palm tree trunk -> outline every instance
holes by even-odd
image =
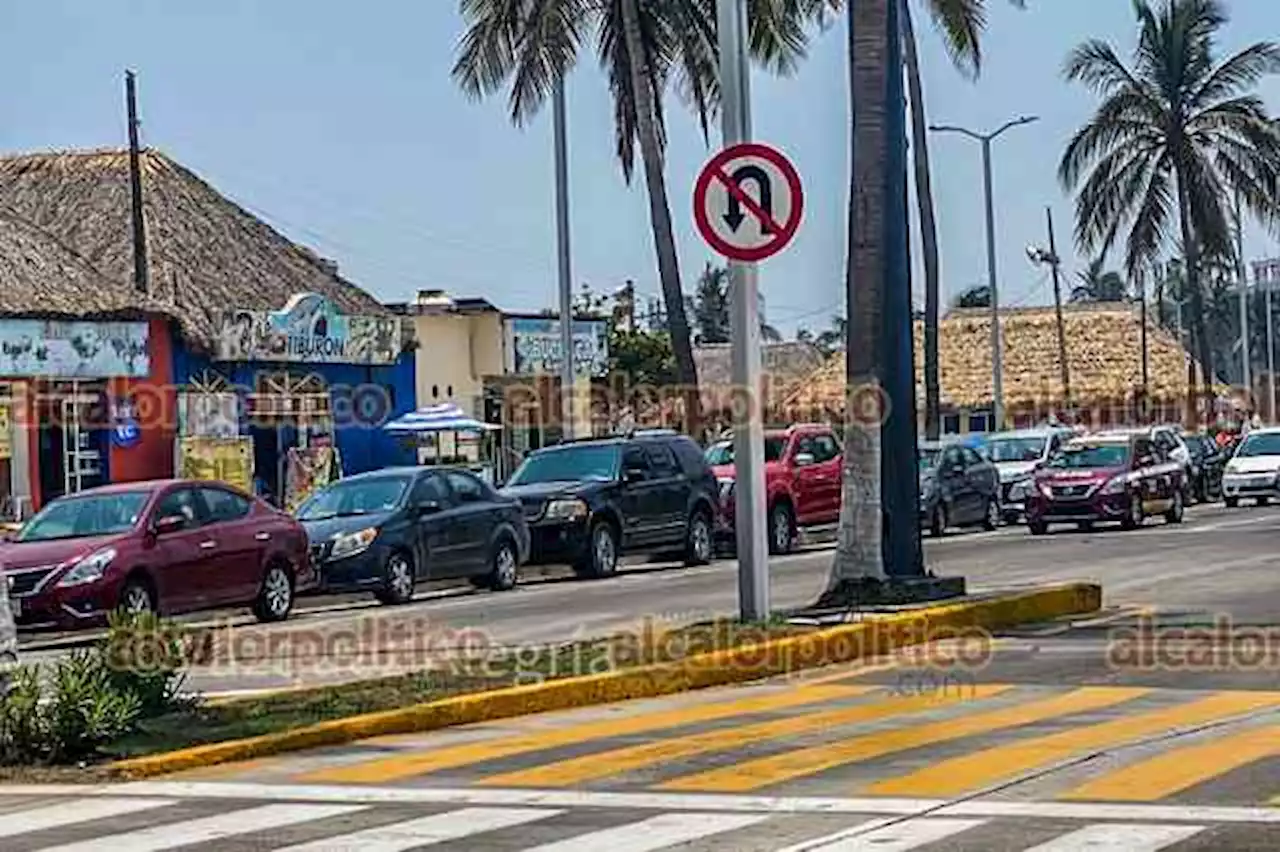
[[[1185,188],[1185,183],[1179,174],[1177,181],[1180,227],[1186,265],[1185,275],[1189,293],[1192,325],[1194,331],[1204,383],[1201,393],[1196,395],[1197,401],[1205,403],[1202,422],[1211,423],[1213,412],[1212,398],[1213,394],[1213,363],[1212,350],[1205,322],[1205,309],[1200,277],[1200,252],[1193,231],[1189,197]]]
[[[686,313],[671,215],[664,175],[665,166],[656,126],[657,102],[646,64],[639,20],[638,0],[624,0],[621,4],[624,36],[629,63],[639,145],[643,163],[659,274],[678,377],[685,408],[685,429],[696,439],[701,439],[702,410],[690,331]]]
[[[901,0],[900,9],[903,49],[906,69],[912,127],[912,151],[918,215],[920,223],[925,279],[924,355],[925,413],[925,435],[930,440],[937,440],[940,433],[940,389],[938,339],[939,329],[939,295],[940,279],[937,234],[927,142],[927,128],[919,61],[915,40],[909,0]]]
[[[848,202],[848,254],[846,266],[846,289],[848,304],[846,361],[848,393],[846,398],[843,488],[837,546],[828,588],[833,590],[844,581],[884,579],[881,494],[881,430],[884,397],[880,384],[882,348],[881,341],[885,242],[887,74],[901,72],[901,68],[887,69],[889,3],[899,0],[849,0],[847,10],[852,123],[851,181]]]

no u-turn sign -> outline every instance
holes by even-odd
[[[718,253],[732,260],[754,262],[773,256],[784,249],[796,235],[803,213],[803,192],[798,172],[783,154],[770,146],[756,143],[744,143],[727,148],[715,155],[704,167],[695,183],[694,200],[695,222],[705,241]]]

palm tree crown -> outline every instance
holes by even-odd
[[[1117,272],[1104,270],[1104,258],[1097,258],[1083,271],[1077,274],[1079,282],[1071,291],[1070,302],[1115,302],[1124,301],[1129,293],[1124,278]]]

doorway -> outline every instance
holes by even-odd
[[[73,382],[48,384],[37,397],[37,413],[39,461],[38,465],[41,503],[46,504],[59,497],[103,485],[107,480],[106,461],[108,453],[108,435],[104,424],[105,386],[100,383]]]

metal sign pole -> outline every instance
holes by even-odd
[[[734,434],[734,456],[736,472],[735,523],[739,569],[740,616],[744,620],[762,620],[770,614],[764,471],[764,451],[757,280],[755,263],[730,262],[732,380],[739,398],[749,401],[746,411],[737,412]],[[745,0],[717,0],[723,123],[723,143],[726,147],[750,140],[749,79],[745,47]]]

